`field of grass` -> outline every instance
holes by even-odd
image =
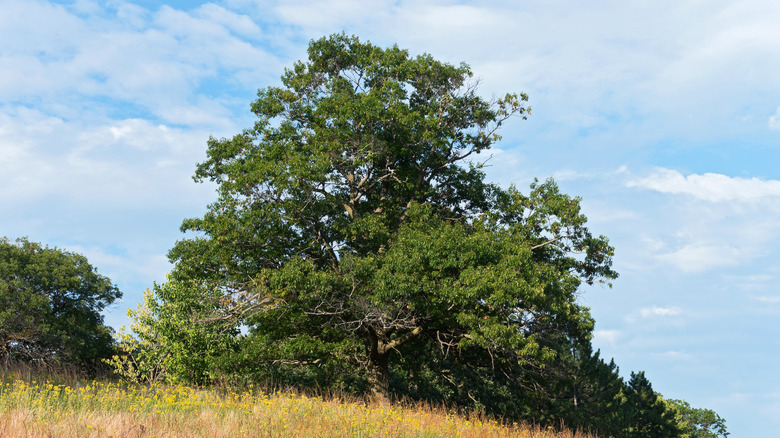
[[[0,373],[0,437],[286,437],[472,437],[589,438],[586,434],[546,430],[518,425],[503,425],[485,418],[466,418],[440,408],[418,405],[401,406],[345,400],[313,398],[298,394],[278,392],[269,394],[253,388],[239,393],[227,390],[194,388],[183,386],[138,386],[104,380],[86,380],[54,374],[34,373],[6,369]]]

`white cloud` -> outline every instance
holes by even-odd
[[[554,119],[560,127],[604,127],[611,117],[644,117],[689,130],[693,121],[699,127],[707,125],[707,135],[717,136],[724,124],[714,125],[698,121],[732,116],[737,107],[715,103],[745,95],[745,85],[773,84],[775,68],[741,70],[756,59],[780,65],[771,54],[777,50],[778,30],[772,19],[778,8],[765,2],[747,1],[737,6],[691,0],[640,5],[633,2],[608,2],[595,5],[564,3],[525,2],[517,7],[484,2],[460,3],[399,1],[356,2],[352,0],[286,2],[282,5],[266,8],[285,23],[299,27],[304,38],[316,38],[325,34],[344,30],[379,44],[398,44],[417,53],[425,51],[452,62],[467,61],[484,81],[484,93],[529,90],[533,103],[543,109],[535,117]],[[627,139],[638,139],[636,126],[629,126]],[[709,104],[709,112],[695,112],[702,102]],[[653,134],[654,128],[645,126],[643,134]],[[233,0],[227,4],[239,5],[248,3]],[[617,106],[629,111],[610,111]]]
[[[61,134],[68,129],[61,118],[47,116],[37,111],[24,108],[12,109],[0,107],[0,164],[0,202],[10,206],[15,201],[34,199],[47,191],[47,183],[45,175],[55,173],[58,169],[57,163],[58,159],[53,160],[39,152],[37,139],[44,137],[57,137],[56,133]]]
[[[133,29],[140,30],[145,26],[148,21],[151,12],[137,5],[129,3],[122,3],[117,6],[116,15],[118,21]]]
[[[95,125],[67,122],[59,118],[45,115],[39,111],[20,108],[12,109],[0,107],[0,185],[0,201],[6,205],[29,204],[46,197],[52,197],[78,204],[135,206],[142,209],[170,204],[174,199],[178,202],[191,202],[195,199],[202,199],[203,186],[193,184],[190,178],[196,163],[203,155],[209,132],[174,128],[140,119],[109,121]]]
[[[113,253],[102,247],[94,246],[86,247],[79,245],[68,245],[65,250],[84,255],[92,266],[97,268],[101,274],[109,276],[113,282],[130,283],[135,282],[139,278],[149,278],[162,279],[170,269],[170,263],[164,254],[150,253],[147,248],[143,249],[135,248],[124,248]]]
[[[656,252],[660,251],[665,248],[666,244],[663,240],[650,236],[645,233],[640,233],[639,239],[642,244],[646,248],[651,252]]]
[[[124,110],[135,115],[142,111],[167,123],[182,125],[210,125],[218,129],[225,129],[239,112],[244,119],[248,101],[259,86],[282,73],[281,63],[256,43],[263,35],[258,26],[248,17],[212,4],[204,5],[189,14],[166,6],[153,13],[137,6],[122,4],[110,14],[81,16],[75,14],[75,9],[35,2],[10,2],[4,4],[4,13],[0,20],[0,40],[15,42],[0,49],[0,64],[14,67],[0,70],[0,101],[11,102],[41,99],[43,108],[50,113],[68,119],[88,116],[99,117],[109,109],[114,112]],[[241,106],[223,95],[209,95],[215,91],[203,85],[216,80],[241,93]],[[36,25],[29,24],[32,15]],[[9,17],[18,19],[15,23]]]
[[[653,306],[651,307],[643,308],[639,310],[640,315],[644,318],[658,317],[677,316],[682,314],[682,310],[678,307],[663,307]]]
[[[773,254],[780,240],[780,181],[773,179],[731,177],[721,174],[710,173],[685,175],[678,171],[664,168],[656,168],[640,176],[627,172],[616,177],[633,199],[621,198],[620,208],[634,209],[636,216],[629,220],[634,233],[618,247],[618,254],[630,254],[631,260],[618,262],[637,270],[667,267],[685,275],[699,274],[718,269],[728,269],[720,274],[736,275],[755,275],[755,271],[739,273],[733,269],[756,269]],[[646,189],[658,194],[647,194]]]
[[[234,33],[242,37],[253,39],[261,38],[263,35],[261,28],[249,17],[245,15],[235,13],[213,3],[208,3],[199,7],[195,12],[204,22],[217,23]]]
[[[275,11],[283,22],[302,27],[305,33],[312,36],[335,32],[355,23],[363,23],[363,25],[377,25],[381,26],[382,18],[387,18],[388,12],[392,13],[394,9],[392,2],[384,0],[380,2],[373,2],[358,0],[328,0],[324,1],[287,1],[275,7]]]
[[[615,347],[618,341],[622,337],[622,333],[618,330],[594,330],[593,335],[593,340],[594,344],[599,345],[608,345],[611,347]]]
[[[736,266],[744,262],[757,254],[750,254],[751,251],[731,246],[724,243],[711,243],[696,241],[687,244],[672,252],[659,254],[657,257],[668,264],[673,266],[682,271],[688,273],[696,273],[723,267]]]
[[[775,130],[780,130],[780,107],[778,107],[776,111],[773,115],[769,117],[768,121],[768,125],[770,129]]]
[[[683,315],[683,311],[680,307],[674,306],[651,306],[641,308],[637,311],[627,312],[623,319],[626,322],[632,324],[636,323],[640,320],[654,320],[659,322],[663,320],[665,325],[669,323],[671,317],[675,317]],[[674,323],[678,325],[684,323],[679,319],[675,319]]]
[[[639,187],[657,191],[663,193],[687,195],[702,200],[710,202],[727,202],[731,201],[754,202],[765,200],[769,198],[780,198],[780,180],[763,180],[756,178],[749,178],[731,177],[720,174],[712,173],[684,175],[679,171],[663,168],[656,168],[649,176],[628,181],[626,186],[633,187]]]

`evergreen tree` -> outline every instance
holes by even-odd
[[[649,438],[678,437],[681,433],[676,422],[674,409],[668,408],[659,395],[652,388],[651,384],[643,372],[632,373],[625,392],[626,402],[624,413],[628,427],[625,430],[623,436],[630,438]]]

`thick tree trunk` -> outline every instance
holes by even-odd
[[[379,402],[388,402],[390,398],[389,382],[390,380],[389,363],[390,355],[393,349],[398,347],[420,335],[423,331],[422,327],[417,327],[399,338],[393,340],[389,340],[385,333],[379,333],[370,327],[368,331],[367,345],[368,353],[367,377],[371,390],[372,399]]]
[[[380,339],[380,335],[373,329],[369,329],[368,332],[367,346],[368,352],[367,377],[370,388],[373,401],[384,403],[389,401],[390,396],[389,389],[389,351],[387,351],[385,343]]]
[[[371,390],[371,396],[374,402],[387,403],[390,399],[390,395],[389,382],[390,378],[389,371],[389,353],[380,353],[372,348],[372,351],[370,355],[367,373],[368,380]]]

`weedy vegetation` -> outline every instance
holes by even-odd
[[[588,438],[594,436],[579,432],[558,431],[525,425],[505,424],[478,414],[459,413],[445,407],[422,403],[377,403],[355,398],[337,397],[314,397],[294,392],[270,391],[252,387],[237,391],[224,387],[199,388],[181,385],[149,385],[131,384],[106,378],[87,379],[70,370],[38,369],[19,363],[4,366],[0,373],[0,437],[299,437],[458,437]]]

